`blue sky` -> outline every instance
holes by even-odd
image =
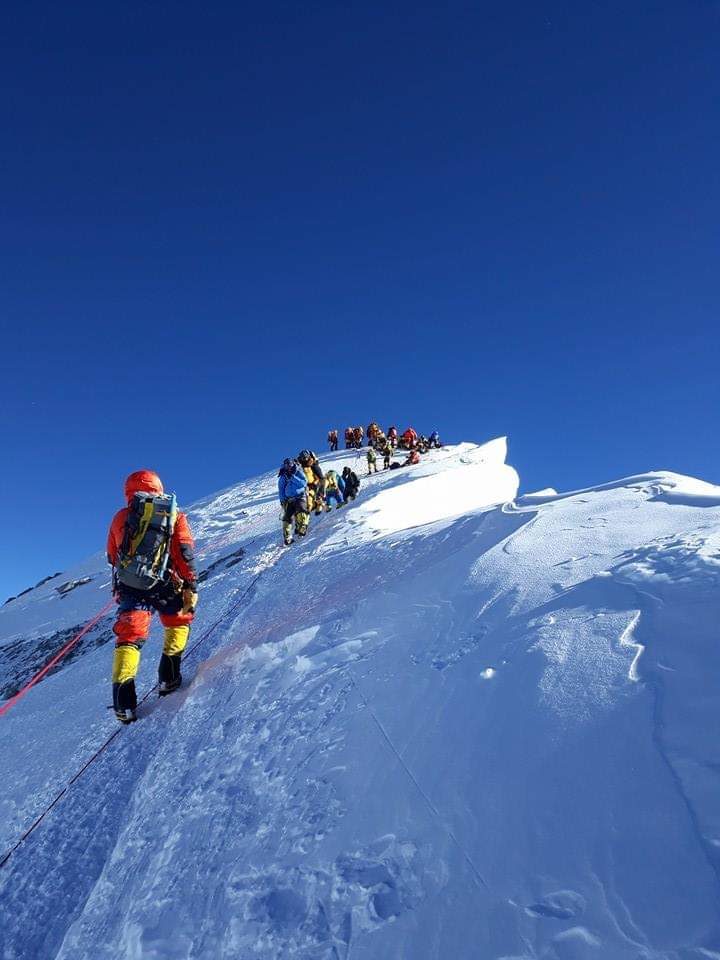
[[[302,446],[322,447],[327,427],[377,419],[479,441],[505,433],[525,491],[549,485],[566,489],[663,467],[720,482],[717,430],[719,345],[720,141],[719,5],[713,1],[480,3],[128,3],[123,5],[26,3],[5,14],[0,39],[2,153],[0,252],[2,495],[5,508],[0,590],[9,595],[100,548],[128,471],[154,467],[185,503],[277,464]]]

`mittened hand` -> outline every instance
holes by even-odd
[[[182,613],[185,614],[194,613],[198,599],[198,594],[195,588],[190,586],[188,586],[183,589],[182,596],[183,602]]]

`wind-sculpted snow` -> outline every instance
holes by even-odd
[[[365,479],[356,503],[313,522],[307,542],[280,548],[274,473],[230,489],[191,508],[204,578],[194,640],[235,604],[235,609],[187,661],[185,688],[167,700],[149,702],[141,722],[119,734],[0,871],[0,956],[5,960],[166,960],[204,958],[283,960],[470,960],[492,958],[695,960],[720,957],[720,746],[717,730],[720,646],[717,642],[720,532],[720,500],[675,475],[654,473],[565,495],[549,491],[516,500],[518,476],[505,462],[503,440],[481,447],[468,444],[430,454],[420,467]],[[109,649],[88,647],[72,664],[38,685],[0,724],[5,777],[0,813],[3,843],[10,845],[115,727],[103,709],[108,697]],[[25,612],[7,620],[7,642],[19,646],[75,624],[102,605],[104,571],[97,557],[63,579],[95,578],[63,599],[42,588],[18,600]],[[157,628],[143,654],[140,684],[151,685],[159,648]],[[351,451],[324,458],[334,466],[365,466]]]

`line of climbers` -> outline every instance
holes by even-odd
[[[366,432],[362,426],[352,427],[346,427],[344,432],[345,442],[345,449],[361,449],[367,436],[368,446],[379,451],[383,451],[387,445],[393,450],[397,448],[411,450],[418,449],[421,454],[432,448],[438,448],[442,446],[438,431],[434,430],[428,437],[424,435],[418,435],[414,428],[408,427],[402,434],[398,434],[397,426],[390,426],[386,434],[375,421],[368,425]],[[328,442],[331,452],[338,450],[339,436],[337,428],[328,431]]]
[[[282,509],[283,542],[286,546],[294,542],[294,536],[303,537],[307,534],[311,512],[318,515],[332,510],[332,503],[337,510],[356,498],[361,482],[350,466],[345,466],[341,475],[332,469],[324,473],[314,452],[309,450],[302,450],[296,459],[285,458],[278,475],[278,494]]]
[[[135,681],[140,664],[142,647],[148,636],[153,612],[157,612],[164,627],[164,643],[158,667],[158,685],[160,697],[179,689],[182,681],[181,663],[198,601],[198,580],[194,557],[194,542],[186,515],[178,509],[175,494],[166,494],[159,476],[153,471],[141,470],[133,473],[126,480],[124,490],[127,505],[116,513],[111,523],[107,539],[107,558],[113,569],[112,590],[118,607],[113,629],[116,638],[112,668],[113,709],[119,722],[130,723],[137,719],[137,695]],[[297,536],[307,533],[310,511],[330,510],[333,501],[338,509],[357,496],[361,481],[350,467],[345,467],[341,477],[331,470],[324,474],[311,451],[302,451],[297,461],[286,460],[279,481],[283,506],[284,542],[292,542],[291,530],[294,521]]]
[[[113,630],[116,638],[112,670],[113,707],[118,720],[126,724],[136,720],[137,697],[135,683],[144,643],[148,636],[153,612],[157,612],[164,627],[164,642],[158,668],[159,695],[166,696],[181,686],[181,659],[187,643],[198,600],[198,580],[194,557],[194,542],[186,515],[178,509],[175,494],[166,494],[159,476],[151,470],[138,470],[127,478],[124,489],[127,505],[117,512],[111,523],[107,540],[107,558],[113,569],[112,582],[113,595],[118,605]],[[307,534],[310,516],[341,508],[357,496],[361,481],[349,465],[339,475],[333,468],[324,473],[314,452],[303,449],[296,459],[285,459],[278,475],[278,492],[282,507],[283,542],[287,545]],[[377,472],[377,449],[382,453],[386,470],[414,464],[430,446],[441,446],[436,431],[427,443],[411,429],[404,434],[405,443],[393,443],[392,427],[387,437],[380,431],[373,431],[367,453],[368,473]],[[396,444],[409,450],[405,463],[391,462]]]

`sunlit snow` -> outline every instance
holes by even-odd
[[[421,465],[366,478],[364,455],[343,451],[323,457],[324,467],[352,464],[364,481],[357,502],[313,521],[307,541],[282,548],[274,471],[210,497],[190,509],[204,579],[191,644],[236,605],[185,663],[186,685],[169,699],[147,701],[140,722],[122,732],[71,786],[0,872],[0,957],[4,960],[231,960],[583,960],[700,960],[720,956],[720,694],[720,488],[672,473],[649,473],[566,494],[549,489],[520,497],[503,439],[483,445],[464,444],[428,454]],[[108,710],[111,638],[107,619],[71,663],[41,683],[0,720],[3,784],[0,800],[0,843],[8,849],[117,727]],[[0,608],[0,679],[6,686],[27,675],[56,634],[83,624],[108,599],[108,571],[101,553]],[[143,652],[139,693],[152,687],[160,646],[157,624]]]

